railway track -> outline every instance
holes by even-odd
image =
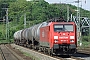
[[[12,50],[10,49],[5,45],[0,45],[0,49],[1,59],[4,60],[25,60],[23,59]]]
[[[15,47],[21,50],[21,51],[29,53],[34,56],[40,58],[40,60],[85,60],[82,58],[80,58],[72,56],[66,56],[65,58],[65,55],[61,56],[50,56],[47,54],[43,54],[43,52],[39,52],[35,50],[24,47],[19,46],[14,44],[12,44],[12,47]]]
[[[78,52],[90,55],[90,48],[88,49],[79,49],[77,50]]]
[[[6,60],[1,48],[0,49],[0,60]]]
[[[72,56],[64,55],[60,55],[62,56],[58,56],[54,57],[56,56],[53,57],[60,59],[61,60],[85,60],[85,59]]]
[[[52,56],[49,57],[57,58],[55,59],[59,60],[84,60],[86,59],[75,57],[75,56],[63,55],[54,55]],[[43,54],[43,53],[43,52],[39,52],[39,53]],[[46,54],[44,53],[46,55],[48,56],[50,55]],[[37,52],[38,51],[34,50],[35,51]]]

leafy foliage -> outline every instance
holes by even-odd
[[[0,15],[0,19],[2,19],[5,15],[6,17],[6,11],[1,9],[3,8],[2,7],[4,6],[5,9],[7,5],[8,7],[8,11],[9,15],[8,15],[10,23],[9,22],[10,26],[9,25],[10,29],[9,27],[10,34],[9,32],[10,36],[8,37],[13,38],[13,35],[15,31],[19,30],[24,28],[24,16],[26,13],[26,19],[27,23],[26,21],[27,25],[26,26],[27,28],[31,26],[42,22],[47,20],[51,18],[58,17],[62,16],[66,21],[67,17],[67,4],[50,4],[47,2],[43,0],[36,0],[28,1],[28,2],[25,0],[0,0],[0,13],[1,11]],[[68,5],[70,9],[70,14],[76,15],[76,11],[75,13],[76,7],[69,4]],[[81,9],[81,16],[83,16],[90,17],[90,12],[83,9]],[[2,5],[4,3],[6,3],[6,6]],[[1,32],[0,35],[2,35]]]

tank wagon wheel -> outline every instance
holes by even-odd
[[[15,39],[14,43],[17,45],[17,43]]]
[[[45,55],[45,48],[43,48],[43,52]]]
[[[36,50],[36,46],[32,45],[32,49],[35,50]]]
[[[32,48],[34,51],[34,46],[32,44]]]
[[[47,52],[50,56],[51,52],[50,54],[50,49],[48,47]]]
[[[27,44],[27,48],[30,48],[31,50],[31,48],[30,44]]]
[[[38,51],[42,52],[43,51],[41,47],[40,46]]]
[[[38,47],[34,46],[34,50],[37,50],[37,48]]]
[[[19,45],[19,42],[17,40],[17,45]]]
[[[46,48],[44,46],[43,51],[45,55],[46,53]]]
[[[33,44],[30,44],[30,49],[33,49]]]

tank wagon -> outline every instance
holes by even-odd
[[[47,53],[51,55],[54,54],[58,55],[60,54],[64,55],[62,54],[72,54],[76,52],[77,44],[77,39],[76,34],[77,36],[76,31],[76,24],[73,22],[60,22],[58,19],[57,22],[55,18],[54,21],[43,22],[43,23],[35,25],[31,27],[27,28],[26,29],[15,32],[14,36],[14,40],[16,44],[22,44],[22,45],[26,44],[27,47],[29,47],[42,51]]]
[[[20,44],[21,38],[21,34],[22,30],[20,30],[14,33],[14,40],[16,44]]]

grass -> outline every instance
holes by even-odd
[[[40,59],[28,53],[24,52],[22,53],[26,56],[28,56],[33,60],[40,60]]]
[[[90,42],[84,41],[82,42],[82,46],[79,47],[81,48],[85,48],[90,47]]]
[[[0,44],[9,43],[13,43],[15,41],[12,39],[8,40],[0,40]]]
[[[9,43],[9,41],[7,40],[0,40],[0,44],[5,43]]]
[[[0,23],[0,32],[5,31],[5,25],[4,25]]]
[[[85,42],[82,42],[84,47],[89,47],[90,43],[90,42],[83,41]]]

